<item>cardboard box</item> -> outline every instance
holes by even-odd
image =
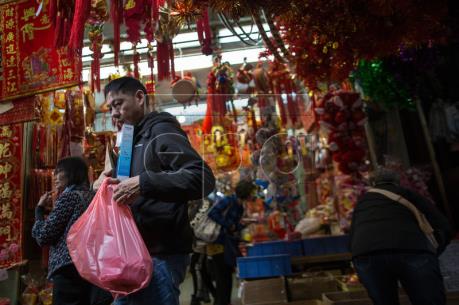
[[[323,273],[316,273],[304,274],[300,277],[288,278],[288,289],[291,302],[306,300],[321,299],[323,293],[327,292],[331,292],[338,291],[338,287],[337,283],[335,279],[331,274],[322,272]]]
[[[280,278],[265,279],[261,280],[245,281],[240,284],[242,285],[241,292],[241,300],[243,305],[259,305],[278,304],[287,303],[288,301],[286,286],[284,277],[278,277]]]
[[[365,290],[365,288],[362,283],[359,282],[353,283],[348,282],[347,278],[349,277],[347,276],[337,276],[339,277],[335,277],[339,288],[342,291],[360,291]]]

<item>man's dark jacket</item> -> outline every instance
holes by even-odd
[[[191,252],[193,235],[189,222],[187,202],[205,197],[214,189],[215,179],[211,170],[192,147],[185,133],[176,119],[168,113],[152,112],[145,116],[141,122],[135,127],[131,168],[131,177],[140,175],[140,197],[132,204],[131,209],[140,232],[151,254],[156,255],[185,254]]]
[[[399,251],[425,251],[438,254],[442,252],[452,238],[452,231],[447,219],[435,208],[434,204],[428,201],[416,193],[407,189],[391,184],[382,184],[375,187],[392,192],[402,196],[416,206],[418,210],[424,214],[435,231],[435,236],[440,245],[438,251],[435,251],[423,232],[422,232],[414,215],[409,209],[379,193],[368,192],[359,199],[354,210],[353,215],[350,235],[351,239],[351,251],[353,256],[363,255],[381,251],[386,251],[390,250]]]

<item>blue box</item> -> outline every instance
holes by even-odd
[[[348,235],[340,235],[336,236],[331,236],[303,239],[303,247],[304,255],[307,256],[323,255],[332,254],[346,253],[350,252],[349,246],[350,240]]]
[[[286,241],[280,240],[282,241],[273,241],[257,243],[250,247],[248,247],[248,256],[258,256],[271,255],[288,254],[292,256],[292,257],[297,256],[303,256],[303,246],[301,240],[295,241]]]
[[[270,256],[266,256],[244,257],[237,258],[238,276],[240,279],[257,278],[272,277],[289,275],[292,273],[291,266],[291,255],[272,255]]]
[[[127,124],[123,124],[121,133],[120,148],[117,167],[117,179],[121,180],[121,181],[126,179],[130,177],[130,172],[132,155],[132,151],[134,132],[134,126]]]

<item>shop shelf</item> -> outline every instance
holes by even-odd
[[[237,259],[238,272],[238,276],[240,279],[259,278],[281,276],[289,275],[292,273],[291,268],[291,256],[283,254],[281,255],[260,256],[248,257],[241,257]]]
[[[302,240],[303,246],[304,255],[306,256],[325,255],[329,254],[346,253],[350,251],[349,246],[349,235],[339,235],[337,236],[331,236],[310,238]]]
[[[271,255],[288,254],[292,256],[292,257],[297,256],[303,256],[303,249],[302,240],[296,241],[273,241],[257,243],[250,247],[248,247],[248,256],[258,256]]]

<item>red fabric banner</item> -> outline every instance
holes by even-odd
[[[0,268],[6,268],[22,261],[22,208],[23,204],[22,187],[22,151],[23,129],[21,124],[5,126],[0,127]]]
[[[40,2],[32,0],[21,0],[16,2],[0,5],[0,39],[3,76],[0,80],[0,101],[22,97],[75,85],[79,83],[80,74],[78,68],[79,61],[77,57],[68,55],[67,48],[53,49],[54,37],[54,31],[49,14],[49,1],[43,1],[44,6],[37,17],[36,14]]]
[[[12,109],[0,114],[0,126],[8,125],[36,120],[39,118],[39,112],[36,106],[37,106],[38,101],[36,101],[37,96],[31,96],[6,102],[12,104]]]

